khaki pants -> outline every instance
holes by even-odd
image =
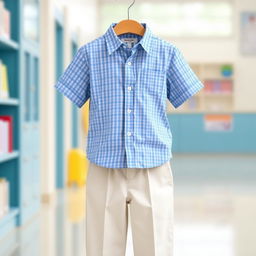
[[[89,162],[86,190],[86,256],[125,256],[127,238],[128,218],[128,203],[129,205],[134,254],[136,256],[173,256],[173,177],[170,163],[169,161],[159,166],[151,168],[106,168]]]

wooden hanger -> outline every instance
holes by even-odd
[[[133,2],[128,8],[128,18],[127,20],[123,20],[121,21],[117,24],[113,28],[117,36],[118,35],[119,35],[127,33],[131,33],[136,34],[142,36],[144,35],[145,31],[145,30],[144,26],[135,20],[133,20],[129,19],[129,10],[131,7],[135,2],[135,0],[133,0]]]

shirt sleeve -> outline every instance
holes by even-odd
[[[171,56],[169,66],[167,70],[167,98],[176,109],[182,104],[189,98],[195,94],[205,86],[202,83],[195,74],[189,65],[184,58],[184,57],[180,50],[175,46],[174,47]]]
[[[85,52],[84,46],[81,46],[78,50],[73,58],[71,62],[64,71],[54,86],[58,91],[62,93],[80,108],[86,103],[90,96],[90,85],[89,64],[88,59]]]

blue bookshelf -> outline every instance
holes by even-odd
[[[13,152],[6,154],[0,156],[0,177],[6,178],[10,184],[10,193],[9,198],[10,210],[8,214],[0,219],[0,240],[16,227],[24,224],[34,216],[38,212],[40,204],[39,177],[40,172],[39,145],[39,123],[40,119],[39,114],[39,67],[40,63],[39,56],[39,39],[38,34],[39,30],[39,0],[20,0],[12,1],[4,0],[4,6],[11,12],[11,23],[10,25],[11,39],[0,38],[0,58],[7,67],[9,86],[9,99],[0,99],[0,115],[11,115],[13,118]],[[34,16],[37,19],[32,21],[28,9],[32,8],[34,13],[38,14]]]

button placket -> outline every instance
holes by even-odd
[[[131,126],[132,121],[130,120],[130,116],[128,115],[124,115],[126,116],[127,124],[127,131],[128,129],[127,135],[130,136],[132,135]],[[133,94],[128,93],[130,94],[128,94],[127,106],[129,106],[130,106],[130,105],[132,101]],[[132,74],[132,70],[130,69],[129,68],[127,75],[128,73],[128,75],[130,79],[130,74]],[[131,66],[131,61],[128,61],[127,64],[129,66]],[[130,87],[130,91],[132,89],[131,85]],[[128,110],[130,109],[127,107]],[[127,110],[128,114],[129,114],[129,113]],[[129,79],[128,80],[129,82]]]
[[[130,56],[127,60],[126,64],[125,65],[125,86],[128,90],[125,90],[125,109],[126,109],[124,117],[125,119],[125,143],[127,147],[127,148],[131,148],[132,143],[133,127],[133,117],[131,114],[133,107],[133,96],[134,98],[133,89],[133,85],[132,85],[134,81],[133,72],[133,63],[131,60],[132,56]],[[127,156],[127,161],[128,163],[131,161],[129,160],[133,158],[132,152],[130,150],[126,150]]]

